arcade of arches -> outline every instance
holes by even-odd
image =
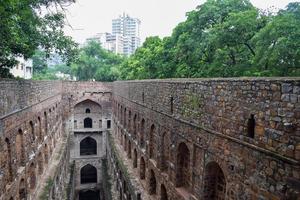
[[[73,200],[202,200],[278,199],[298,200],[300,195],[300,141],[298,136],[300,120],[300,79],[279,79],[247,79],[155,80],[106,83],[92,82],[72,82],[0,81],[0,123],[0,200],[13,200],[40,199],[42,194],[46,194],[48,199],[59,200],[66,198]]]

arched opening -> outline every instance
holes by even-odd
[[[87,112],[87,114],[91,112],[89,108],[88,107],[85,111],[86,114]]]
[[[23,133],[21,129],[20,130],[19,128],[18,133],[16,137],[16,148],[17,158],[20,165],[20,166],[24,166],[25,162],[25,157],[24,142]]]
[[[35,188],[36,184],[36,180],[35,167],[34,163],[31,163],[29,170],[29,185],[31,190],[33,190]]]
[[[149,157],[153,159],[155,159],[154,151],[154,147],[155,143],[154,145],[155,139],[154,140],[155,136],[155,131],[156,129],[154,124],[152,124],[151,127],[149,137]]]
[[[39,137],[39,141],[42,141],[42,130],[41,123],[41,119],[42,118],[38,117],[38,127],[39,131],[38,129],[39,133],[38,135]]]
[[[128,158],[131,159],[131,141],[129,139],[128,144]]]
[[[129,112],[128,117],[128,129],[131,130],[131,111],[129,109],[128,114]]]
[[[48,150],[48,146],[46,143],[44,146],[44,156],[45,162],[47,165],[49,158]]]
[[[93,123],[91,118],[88,117],[84,119],[84,128],[92,128],[92,123]]]
[[[216,162],[210,162],[210,163],[206,165],[205,169],[204,184],[204,199],[211,200],[221,200],[225,199],[226,195],[226,182],[224,174],[222,170]]]
[[[86,191],[80,191],[79,194],[79,200],[99,200],[100,198],[99,192],[97,191],[90,190]]]
[[[74,120],[74,129],[77,129],[77,120]]]
[[[189,170],[190,154],[189,150],[186,144],[182,142],[182,143],[179,144],[177,152],[177,162],[176,181],[176,187],[181,187],[188,188],[189,186]]]
[[[44,116],[45,128],[45,135],[47,135],[48,131],[48,125],[47,114],[48,113],[44,112]]]
[[[41,153],[41,151],[38,155],[38,170],[40,176],[43,172],[43,157]]]
[[[141,180],[145,179],[145,175],[146,167],[145,162],[143,157],[141,157],[140,162],[140,179],[143,179]]]
[[[137,168],[137,153],[136,149],[134,149],[133,156],[133,167],[136,168]]]
[[[81,177],[81,184],[92,183],[97,183],[97,169],[93,166],[89,164],[85,165],[82,169],[81,167],[80,173]]]
[[[135,113],[133,120],[133,133],[136,137],[136,129],[137,123],[136,125],[137,121],[137,116]]]
[[[145,127],[145,121],[143,118],[141,122],[140,138],[140,143],[141,147],[144,147],[145,143],[144,141]]]
[[[30,131],[32,138],[33,142],[35,140],[35,136],[34,125],[32,121],[29,122],[30,127]]]
[[[12,181],[13,176],[12,167],[11,148],[10,140],[7,138],[5,139],[6,147],[7,158],[8,174],[8,180],[11,181]]]
[[[127,108],[125,108],[124,113],[124,128],[126,128],[127,124],[127,115],[126,117],[127,113]]]
[[[162,171],[166,171],[167,169],[167,161],[168,155],[167,157],[168,153],[168,149],[167,134],[165,131],[162,136],[162,139],[161,144],[162,142],[161,151],[161,169]]]
[[[162,183],[161,188],[161,190],[160,195],[161,193],[160,197],[161,195],[160,200],[168,200],[167,190],[166,189],[164,185]]]
[[[25,180],[23,179],[21,179],[19,186],[19,199],[22,200],[26,200],[27,199],[26,195],[26,191]]]
[[[127,137],[125,133],[124,136],[124,147],[123,145],[124,148],[125,153],[127,150]]]
[[[80,144],[80,155],[96,155],[97,153],[97,144],[96,140],[90,137],[87,137],[81,141]]]
[[[152,195],[156,194],[156,185],[157,185],[154,171],[152,170],[150,170],[149,186],[149,194]]]
[[[248,120],[247,127],[248,137],[253,138],[254,138],[255,134],[255,121],[254,114],[251,114],[249,119]]]
[[[120,113],[121,117],[120,115],[121,123],[123,126],[123,106],[121,106],[121,115]]]

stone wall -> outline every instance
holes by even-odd
[[[91,82],[76,82],[12,80],[1,79],[0,82],[0,180],[0,200],[23,199],[37,199],[43,190],[42,186],[48,187],[49,191],[43,191],[47,197],[55,199],[61,199],[65,193],[69,170],[68,156],[64,159],[58,160],[54,166],[51,162],[55,161],[53,151],[58,150],[57,143],[61,144],[64,135],[70,134],[64,130],[63,125],[68,122],[74,107],[78,102],[88,99],[94,100],[105,99],[104,107],[104,111],[110,111],[111,106],[110,102],[111,96],[111,84]],[[45,177],[49,177],[54,180],[51,184],[45,185]],[[68,149],[59,153],[69,153],[68,144],[62,144]],[[106,119],[110,118],[110,114],[105,115]],[[49,171],[56,174],[49,175]]]
[[[140,174],[142,182],[154,199],[168,197],[168,199],[208,199],[210,195],[215,198],[224,196],[228,199],[297,199],[300,191],[299,187],[300,131],[300,79],[296,78],[260,79],[241,79],[200,79],[158,80],[115,82],[113,86],[113,107],[114,135],[130,154],[135,154],[137,158],[133,158],[131,162],[137,162],[137,170]]]
[[[57,141],[60,139],[63,133],[62,128],[62,108],[61,83],[57,82],[15,81],[9,80],[0,81],[1,89],[1,109],[0,125],[1,123],[0,138],[0,199],[6,200],[11,198],[18,199],[26,198],[29,199],[35,199],[38,184],[47,170],[48,165],[52,158],[52,154],[56,146]]]
[[[58,81],[41,81],[19,80],[19,81],[7,79],[0,79],[0,116],[2,116],[13,112],[19,110],[26,108],[27,106],[31,106],[49,98],[59,94],[62,88],[62,82]]]

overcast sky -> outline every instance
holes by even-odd
[[[206,0],[105,0],[76,0],[76,3],[68,7],[67,17],[68,21],[72,28],[68,27],[65,28],[66,34],[72,36],[74,40],[80,43],[84,42],[85,39],[94,35],[100,32],[111,32],[111,20],[117,17],[124,12],[128,14],[132,17],[139,18],[141,21],[141,32],[142,42],[146,37],[157,35],[161,37],[170,35],[172,33],[172,29],[179,23],[186,19],[185,13],[196,8],[196,6],[202,4]],[[255,6],[262,9],[271,8],[269,7],[283,8],[290,2],[294,2],[298,0],[250,0],[253,4]]]

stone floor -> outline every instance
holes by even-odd
[[[65,148],[67,144],[67,136],[63,136],[57,140],[55,148],[52,150],[54,150],[52,155],[48,162],[48,164],[43,173],[40,179],[35,193],[33,199],[40,199],[40,198],[43,193],[49,179],[54,177],[59,164],[62,158],[63,154],[62,155],[63,148]]]

